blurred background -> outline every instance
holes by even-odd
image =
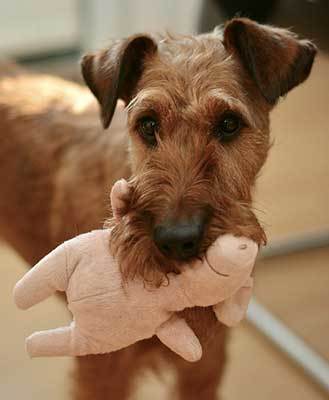
[[[225,400],[237,400],[243,398],[257,400],[270,399],[323,400],[329,397],[329,131],[329,2],[325,0],[270,0],[266,1],[222,0],[191,0],[187,1],[163,0],[0,0],[0,59],[14,59],[26,68],[80,81],[78,60],[83,51],[105,47],[110,38],[124,36],[137,32],[165,32],[195,33],[207,31],[235,15],[250,16],[258,21],[292,28],[302,36],[314,40],[320,50],[310,78],[304,85],[295,89],[274,111],[271,117],[273,145],[270,157],[258,182],[255,203],[260,218],[267,228],[269,244],[257,266],[255,300],[249,312],[249,319],[232,331],[228,350],[229,360],[221,391]],[[50,400],[69,399],[71,359],[45,359],[29,360],[24,351],[24,338],[33,331],[65,324],[70,319],[59,299],[53,298],[23,314],[14,307],[11,294],[13,286],[26,269],[25,263],[4,244],[0,242],[0,312],[2,316],[0,354],[0,398],[35,400],[46,398]],[[136,400],[165,399],[173,380],[172,373],[168,368],[160,378],[147,373],[137,382]]]

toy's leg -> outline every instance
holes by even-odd
[[[28,354],[32,357],[60,356],[68,356],[72,355],[73,350],[73,339],[74,326],[72,323],[70,326],[62,327],[50,330],[36,332],[29,336],[26,340],[26,347]]]
[[[66,252],[65,243],[63,243],[37,263],[33,268],[24,275],[16,285],[14,289],[14,299],[17,306],[22,309],[26,309],[42,301],[57,291],[65,291],[68,283]]]
[[[170,319],[163,324],[157,329],[156,334],[162,343],[188,361],[193,362],[197,361],[201,358],[202,354],[202,350],[201,345],[198,339],[191,328],[187,324],[185,320],[181,318],[174,314]]]
[[[241,320],[245,317],[250,300],[252,295],[253,283],[253,278],[250,278],[246,284],[246,285],[241,288],[232,296],[224,301],[212,306],[218,320],[224,324],[230,327],[236,326]]]

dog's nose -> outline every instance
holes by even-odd
[[[180,221],[168,221],[160,225],[157,225],[154,229],[154,241],[161,252],[168,257],[180,260],[186,260],[192,257],[197,256],[204,231],[205,225],[205,218],[195,216],[194,217]]]

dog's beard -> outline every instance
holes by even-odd
[[[244,202],[232,199],[227,196],[222,196],[221,203],[214,203],[212,214],[212,217],[207,229],[207,233],[204,239],[203,246],[204,251],[213,243],[215,239],[224,234],[230,233],[236,236],[242,236],[247,237],[255,241],[259,245],[266,245],[267,241],[266,235],[262,226],[261,225],[252,209],[250,202]]]
[[[144,215],[134,212],[122,218],[118,224],[114,219],[108,221],[107,226],[112,229],[110,241],[110,248],[112,253],[119,263],[121,271],[124,281],[135,279],[141,279],[147,284],[158,287],[167,281],[167,274],[170,272],[179,272],[177,262],[169,259],[160,252],[154,243],[147,219]]]

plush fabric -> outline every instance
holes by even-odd
[[[198,361],[202,355],[202,350],[199,340],[184,319],[180,318],[176,312],[192,306],[212,306],[219,321],[230,326],[237,324],[244,316],[251,296],[253,281],[251,275],[258,249],[257,244],[246,238],[238,238],[228,234],[218,238],[208,250],[203,260],[198,260],[183,266],[181,274],[168,274],[168,283],[154,289],[138,278],[128,282],[123,282],[119,266],[111,254],[109,244],[111,230],[103,229],[80,235],[62,244],[45,257],[28,272],[16,285],[14,291],[14,299],[19,308],[26,309],[45,299],[57,291],[66,292],[69,309],[73,315],[73,321],[69,326],[34,333],[26,339],[27,351],[31,357],[46,356],[73,356],[111,352],[133,344],[137,341],[157,335],[164,344],[188,361]],[[117,184],[112,193],[112,205],[116,196],[126,190],[122,182]]]

